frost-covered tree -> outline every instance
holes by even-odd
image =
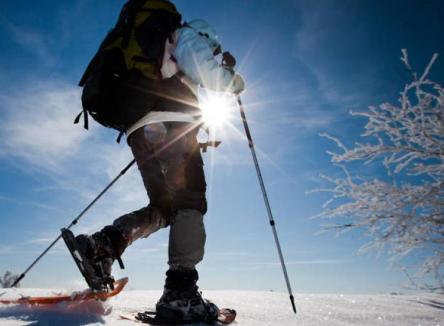
[[[14,275],[14,274],[8,271],[7,270],[2,278],[0,275],[0,286],[3,288],[10,288],[15,281],[18,277],[18,275]]]
[[[386,249],[395,262],[415,261],[414,266],[403,264],[405,271],[415,268],[415,275],[410,279],[421,278],[420,286],[432,290],[444,291],[444,96],[444,90],[442,86],[428,78],[430,70],[438,56],[435,53],[420,78],[411,68],[406,50],[402,50],[402,61],[412,76],[412,81],[406,85],[400,94],[398,104],[384,103],[365,112],[351,112],[352,115],[366,118],[367,122],[362,137],[366,141],[347,147],[339,138],[325,134],[321,134],[336,143],[340,152],[329,152],[333,163],[342,167],[345,176],[339,178],[321,175],[331,185],[319,190],[331,193],[331,198],[326,203],[320,217],[329,218],[338,218],[341,222],[327,227],[341,231],[359,228],[364,229],[371,240],[360,250],[373,249]],[[372,179],[362,177],[356,173],[356,166],[379,166],[389,173],[385,176]],[[413,257],[405,261],[405,257]]]

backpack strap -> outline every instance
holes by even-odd
[[[84,129],[87,129],[88,131],[89,126],[88,117],[88,113],[86,109],[83,109],[76,117],[74,121],[74,124],[78,124],[83,113],[84,119]]]
[[[76,117],[74,121],[74,124],[78,124],[83,113],[84,119],[84,128],[88,130],[89,126],[88,117],[88,113],[86,110],[82,110]],[[126,132],[120,131],[122,132],[119,132],[116,142],[120,144],[121,139],[125,133]],[[216,146],[213,147],[217,147],[217,144]],[[120,262],[119,263],[120,265]]]
[[[88,113],[86,110],[82,110],[76,117],[74,121],[74,124],[78,124],[83,113],[84,117],[84,128],[88,130],[89,129],[89,125],[88,118],[89,118]],[[120,142],[122,138],[125,133],[126,132],[123,131],[119,132],[116,142],[120,144]],[[215,147],[217,147],[216,145]]]
[[[116,140],[116,142],[120,144],[121,139],[125,133],[124,131],[120,131]]]

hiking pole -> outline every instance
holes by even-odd
[[[290,299],[294,313],[296,313],[296,308],[288,275],[283,255],[278,236],[275,225],[275,221],[273,217],[268,197],[263,179],[257,157],[254,145],[246,117],[242,102],[240,96],[237,96],[237,99],[243,124],[248,141],[249,148],[250,148],[256,170],[263,197],[272,229],[281,264],[285,279]]]
[[[119,174],[119,175],[114,178],[104,189],[71,223],[66,229],[70,229],[72,226],[76,225],[81,218],[102,196],[105,193],[111,188],[118,179],[126,173],[135,162],[134,158]],[[31,264],[14,282],[11,287],[15,287],[26,275],[49,250],[61,239],[62,235],[60,234]]]

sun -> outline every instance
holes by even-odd
[[[233,110],[233,106],[234,101],[232,96],[224,93],[210,92],[207,91],[199,95],[199,105],[202,112],[202,120],[208,127],[212,128],[216,128],[221,126],[229,121],[231,114]]]

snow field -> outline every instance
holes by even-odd
[[[288,326],[292,325],[315,326],[417,326],[444,326],[444,296],[436,294],[398,295],[296,294],[295,298],[299,314],[294,315],[291,309],[291,305],[287,294],[270,292],[224,291],[204,291],[204,296],[215,302],[221,307],[232,307],[238,311],[237,326]],[[113,325],[117,326],[136,325],[130,321],[120,320],[119,315],[153,308],[161,293],[160,291],[126,291],[104,303],[92,301],[70,305],[62,304],[50,307],[26,307],[14,305],[0,306],[0,325],[12,326],[19,325],[64,325],[68,326],[81,325]],[[0,292],[2,299],[16,298],[22,295],[48,295],[62,291],[42,289],[7,289]]]

